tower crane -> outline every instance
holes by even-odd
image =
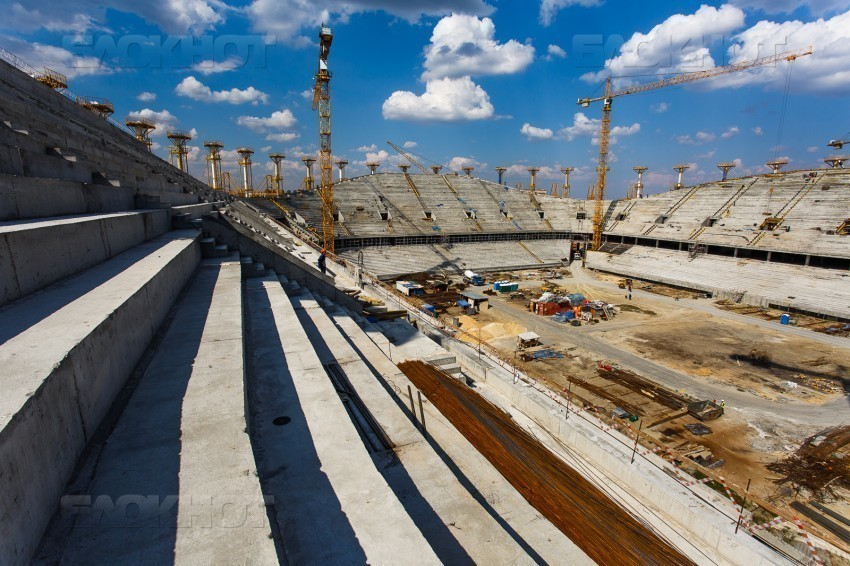
[[[333,254],[335,250],[334,239],[334,208],[333,185],[333,165],[331,147],[331,116],[329,83],[331,76],[327,63],[333,36],[330,28],[322,25],[319,35],[320,45],[318,68],[315,78],[313,105],[313,111],[318,110],[320,147],[319,158],[320,163],[321,179],[320,191],[321,205],[323,248],[329,253]]]
[[[675,76],[648,83],[623,88],[617,90],[613,90],[611,77],[606,78],[604,95],[600,97],[581,98],[576,102],[585,109],[593,102],[603,101],[599,141],[599,156],[597,168],[597,180],[593,221],[593,233],[592,250],[598,250],[601,245],[603,226],[603,202],[606,185],[611,124],[612,101],[616,97],[634,94],[746,70],[782,61],[794,62],[797,58],[812,54],[812,46],[807,48],[789,51],[753,60]]]

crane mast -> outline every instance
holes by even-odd
[[[402,156],[408,160],[421,171],[426,174],[430,174],[425,168],[425,167],[409,154],[403,150],[403,149],[388,140],[387,143],[389,145]]]
[[[610,76],[606,81],[604,96],[578,99],[577,104],[585,108],[594,102],[603,101],[603,110],[600,128],[599,155],[597,170],[597,182],[594,193],[595,198],[592,247],[597,251],[601,245],[603,230],[603,203],[607,178],[611,123],[611,113],[613,98],[657,89],[742,71],[782,61],[792,62],[800,57],[812,54],[812,46],[807,48],[785,52],[766,57],[702,71],[684,74],[644,84],[613,90]]]
[[[333,185],[333,166],[331,146],[331,116],[329,83],[331,76],[327,63],[333,36],[330,28],[323,25],[319,33],[320,45],[318,68],[315,78],[313,105],[313,110],[318,110],[320,147],[319,157],[321,174],[320,187],[323,247],[327,252],[332,254],[335,250],[334,239],[334,208]]]

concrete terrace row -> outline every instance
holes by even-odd
[[[819,269],[750,260],[701,255],[691,259],[686,252],[640,247],[633,247],[619,255],[594,252],[588,254],[587,265],[595,269],[678,286],[711,292],[716,298],[732,298],[747,303],[766,307],[770,305],[837,317],[850,320],[850,273],[841,270]]]
[[[848,238],[835,234],[838,227],[850,217],[850,173],[842,170],[797,171],[784,174],[732,179],[650,196],[643,199],[617,201],[604,231],[610,242],[612,236],[623,236],[627,244],[633,242],[633,238],[657,239],[740,248],[748,248],[833,257],[850,257]],[[780,220],[773,229],[762,229],[763,222],[769,218]]]
[[[129,189],[135,195],[144,197],[150,206],[162,201],[163,207],[197,203],[200,196],[212,196],[205,184],[180,171],[150,152],[146,146],[124,131],[119,129],[5,62],[0,60],[0,153],[0,173],[32,178],[65,180],[71,182]]]
[[[604,201],[606,215],[605,236],[609,241],[662,240],[688,244],[697,243],[727,247],[845,258],[850,257],[846,238],[835,233],[839,226],[850,217],[850,173],[840,170],[817,170],[734,179],[691,187],[634,200]],[[592,233],[593,202],[537,195],[511,189],[487,181],[464,177],[386,173],[355,178],[335,185],[335,201],[339,215],[337,237],[372,238],[398,236],[436,236],[452,234],[531,232],[563,232],[585,234]],[[320,202],[316,194],[289,195],[283,203],[298,215],[298,220],[314,227],[320,227]],[[770,230],[762,225],[767,218],[776,219]]]
[[[340,252],[340,256],[355,265],[362,250],[365,270],[380,278],[391,278],[411,273],[424,272],[437,272],[443,270],[450,272],[462,272],[468,269],[475,271],[483,271],[536,268],[559,265],[565,260],[569,260],[570,240],[526,240],[497,242],[442,245],[420,245],[377,247],[367,247],[360,250],[347,250]]]

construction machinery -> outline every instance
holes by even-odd
[[[593,220],[593,231],[592,250],[598,250],[601,245],[603,227],[603,203],[606,185],[611,127],[611,115],[613,99],[620,96],[639,93],[742,71],[783,61],[792,62],[798,58],[812,54],[812,46],[807,48],[789,51],[753,60],[675,76],[648,83],[630,86],[614,90],[612,84],[612,77],[607,77],[603,96],[578,99],[577,103],[585,109],[593,102],[603,101],[599,140],[599,156],[597,168],[597,183],[594,192],[595,204]]]
[[[313,111],[318,110],[320,146],[319,158],[321,175],[320,188],[323,248],[329,253],[333,254],[335,249],[334,240],[334,209],[333,186],[333,163],[331,147],[331,119],[330,90],[329,86],[331,75],[328,68],[327,62],[333,38],[330,28],[322,25],[319,35],[320,45],[318,68],[315,78],[313,105]]]

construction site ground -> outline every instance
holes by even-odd
[[[620,278],[591,276],[587,271],[576,269],[575,277],[548,278],[549,271],[501,274],[497,277],[518,279],[525,298],[511,298],[506,294],[490,295],[491,308],[468,318],[455,307],[447,310],[446,319],[458,318],[467,341],[474,344],[479,337],[534,377],[545,378],[550,387],[572,397],[573,402],[596,408],[601,415],[625,425],[626,420],[609,417],[616,406],[639,417],[642,433],[652,445],[653,441],[684,454],[688,452],[718,473],[742,492],[750,479],[752,496],[785,510],[794,498],[774,481],[778,477],[766,466],[793,454],[805,439],[832,425],[850,422],[848,348],[840,348],[811,338],[728,318],[716,307],[717,314],[692,308],[687,300],[704,296],[690,292],[656,285],[650,290],[665,296],[666,301],[635,289],[631,302],[626,297],[627,290],[616,288]],[[547,281],[571,293],[580,292],[592,300],[602,300],[618,305],[615,319],[577,328],[529,313],[528,304]],[[683,426],[700,422],[676,406],[699,398],[692,393],[701,387],[717,392],[716,401],[727,400],[725,416],[705,423],[713,432],[698,437]],[[652,383],[652,370],[641,375],[618,368],[613,350],[636,355],[651,364],[677,371],[686,377],[679,387],[662,387],[654,391],[642,377]],[[538,333],[544,346],[564,356],[524,362],[517,356],[516,336],[528,330]],[[836,501],[834,509],[847,515],[847,502]],[[838,542],[827,531],[812,528],[826,539]],[[605,344],[612,348],[603,353],[590,344]],[[817,420],[804,418],[815,410],[820,409]],[[712,305],[712,300],[700,297],[700,304]],[[725,399],[724,392],[738,400]]]

